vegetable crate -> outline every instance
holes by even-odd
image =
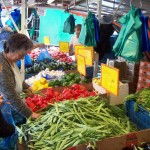
[[[146,129],[150,128],[150,113],[143,108],[142,106],[138,105],[138,111],[136,111],[134,110],[134,106],[135,102],[130,100],[126,102],[126,115],[129,117],[132,122],[136,124],[139,129]]]

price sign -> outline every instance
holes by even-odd
[[[79,49],[77,50],[77,54],[78,54],[85,57],[86,66],[87,65],[92,66],[93,64],[93,50],[88,48],[81,48],[83,49]]]
[[[93,51],[94,51],[92,46],[88,46],[86,47],[82,45],[76,45],[74,48],[75,57],[76,57],[78,53],[78,49],[87,49],[92,51],[92,57],[93,59],[93,54],[94,56]]]
[[[44,36],[44,44],[46,45],[50,45],[50,38],[48,36]]]
[[[69,43],[67,42],[59,42],[60,51],[62,52],[69,53]]]
[[[79,73],[85,76],[86,76],[86,70],[85,57],[80,55],[77,55],[77,69]]]
[[[119,70],[115,68],[110,67],[104,64],[102,64],[101,69],[101,84],[103,88],[104,88],[109,92],[117,96],[118,95],[119,83]]]
[[[75,57],[77,60],[78,49],[81,49],[85,47],[86,46],[79,45],[75,45],[74,50]]]

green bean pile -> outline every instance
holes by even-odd
[[[83,143],[91,142],[95,142],[102,139],[107,137],[111,137],[116,135],[120,135],[128,133],[134,130],[128,119],[120,108],[116,106],[108,106],[106,102],[102,98],[98,97],[90,97],[88,98],[82,98],[78,100],[70,100],[57,103],[50,107],[49,110],[45,111],[40,118],[34,121],[28,120],[28,122],[19,129],[20,135],[26,137],[27,133],[30,137],[29,143],[34,143],[28,146],[33,150],[64,150],[70,147]]]

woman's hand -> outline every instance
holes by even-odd
[[[33,119],[36,119],[40,117],[40,114],[36,113],[33,112],[31,116]]]
[[[31,86],[30,88],[29,86],[28,91],[27,93],[28,97],[33,97],[34,96],[34,92]]]

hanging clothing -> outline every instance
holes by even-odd
[[[150,17],[148,17],[148,37],[150,43]],[[150,61],[150,52],[149,51],[145,51],[145,54],[148,60]]]
[[[86,18],[83,22],[81,32],[79,38],[79,42],[84,45],[87,46],[91,46],[96,47],[97,44],[96,43],[95,35],[94,20],[94,14],[93,14],[90,12],[89,12],[87,17]]]
[[[97,45],[94,49],[99,55],[99,59],[101,60],[104,56],[105,54],[110,52],[112,49],[111,47],[110,38],[114,32],[114,29],[111,23],[109,24],[102,24],[101,22],[99,29],[99,33],[100,39],[98,43],[97,41]]]
[[[96,42],[99,42],[100,38],[99,33],[99,22],[95,15],[94,16],[94,22],[95,36]]]
[[[114,46],[113,47],[113,51],[115,52],[116,56],[121,56],[125,59],[129,61],[133,61],[136,62],[140,61],[143,57],[142,50],[141,52],[141,47],[142,37],[141,39],[142,22],[140,21],[139,14],[139,9],[135,9],[132,5],[131,8],[129,12],[119,20],[122,25],[123,25],[120,32],[116,42]]]
[[[148,35],[148,17],[143,15],[140,9],[139,12],[140,19],[142,23],[142,50],[143,52],[148,51],[150,52],[150,47]]]
[[[71,34],[74,34],[75,26],[75,19],[73,15],[70,15],[67,19],[64,24],[63,31],[63,32]]]

